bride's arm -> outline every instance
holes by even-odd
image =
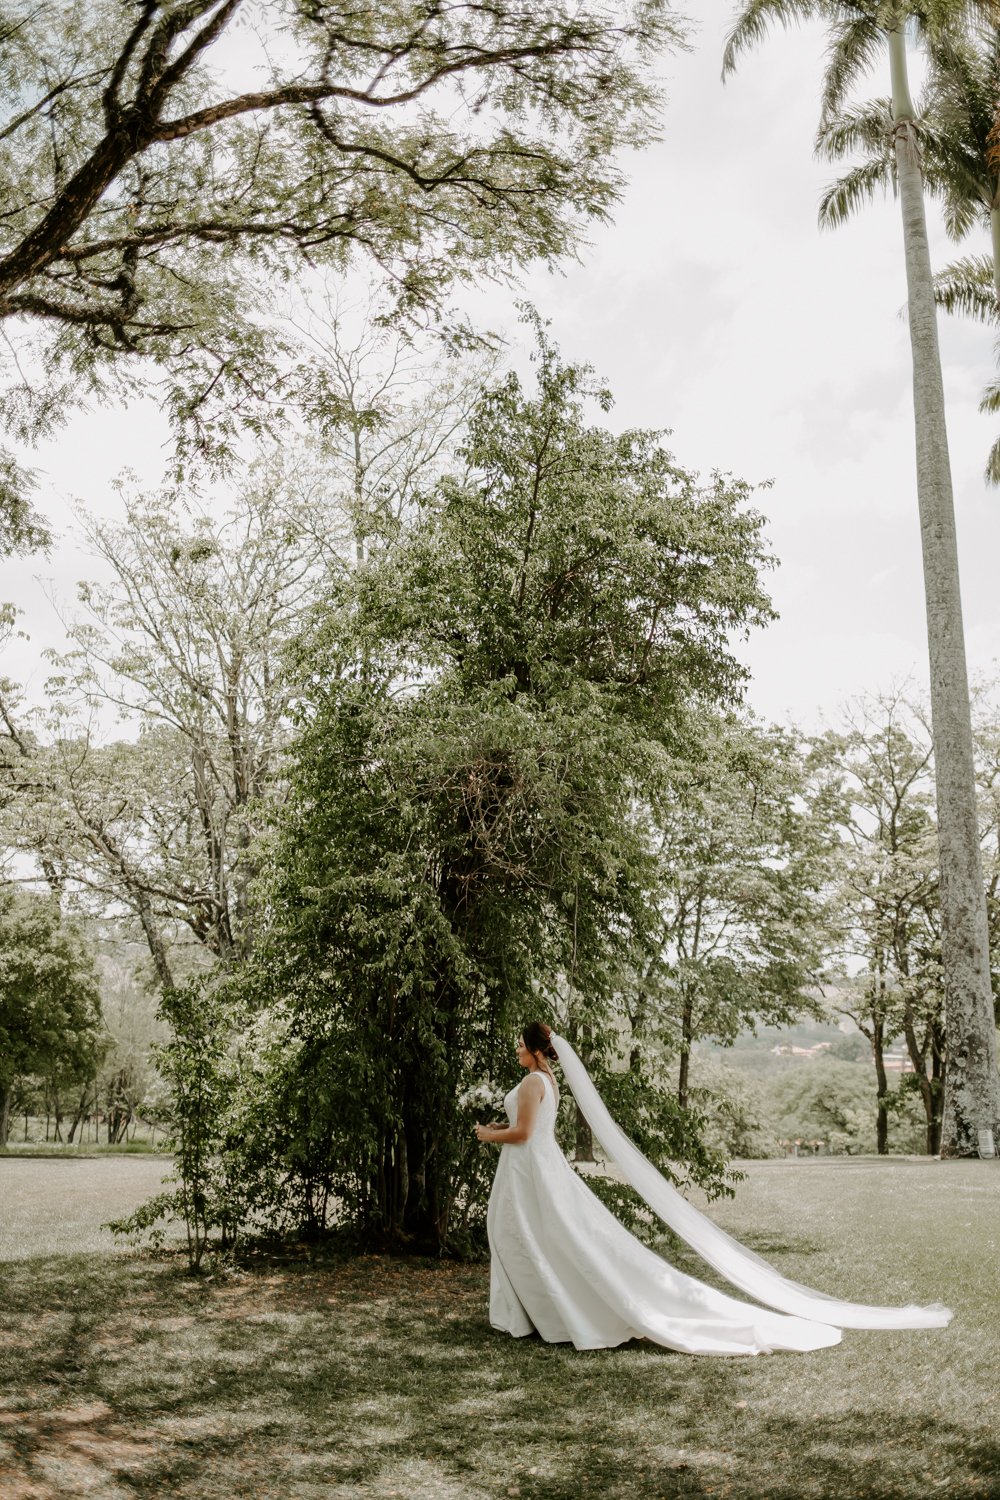
[[[531,1073],[519,1084],[516,1126],[488,1125],[476,1125],[476,1133],[480,1141],[493,1141],[502,1144],[517,1144],[526,1142],[533,1133],[545,1087],[544,1081]]]

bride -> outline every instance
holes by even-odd
[[[478,1140],[498,1142],[502,1148],[488,1209],[491,1274],[490,1316],[493,1327],[518,1337],[537,1331],[546,1342],[571,1342],[579,1349],[603,1348],[644,1337],[663,1346],[691,1354],[731,1355],[813,1350],[838,1344],[843,1327],[896,1329],[945,1326],[953,1315],[944,1306],[883,1308],[846,1303],[788,1280],[702,1215],[653,1166],[615,1124],[572,1046],[543,1023],[525,1026],[516,1055],[528,1074],[504,1099],[510,1125],[477,1125]],[[729,1297],[674,1269],[627,1231],[573,1171],[553,1134],[560,1094],[549,1061],[558,1059],[576,1101],[605,1152],[658,1216],[730,1282],[777,1312]]]

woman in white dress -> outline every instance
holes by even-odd
[[[491,1325],[520,1338],[536,1330],[546,1342],[571,1342],[579,1349],[611,1347],[639,1337],[685,1353],[727,1355],[814,1350],[839,1343],[841,1327],[903,1328],[945,1326],[952,1314],[944,1307],[874,1308],[843,1302],[789,1281],[718,1228],[680,1195],[615,1125],[571,1045],[542,1023],[532,1022],[519,1039],[517,1058],[528,1074],[504,1101],[510,1125],[477,1125],[479,1141],[496,1141],[502,1148],[488,1210],[491,1274]],[[774,1312],[731,1298],[674,1269],[627,1231],[570,1167],[553,1134],[560,1093],[548,1060],[557,1060],[590,1126],[606,1152],[654,1211],[730,1281],[781,1312]]]

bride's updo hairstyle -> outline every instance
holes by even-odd
[[[525,1046],[534,1055],[557,1061],[558,1055],[551,1043],[551,1028],[543,1022],[533,1021],[523,1028],[522,1035]]]

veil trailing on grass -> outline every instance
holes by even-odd
[[[579,1057],[566,1039],[553,1033],[551,1037],[568,1086],[595,1136],[610,1159],[658,1217],[728,1281],[762,1303],[793,1316],[843,1328],[904,1329],[946,1326],[953,1315],[941,1303],[924,1307],[913,1305],[899,1308],[867,1306],[844,1301],[789,1280],[707,1218],[672,1186],[615,1123]]]

